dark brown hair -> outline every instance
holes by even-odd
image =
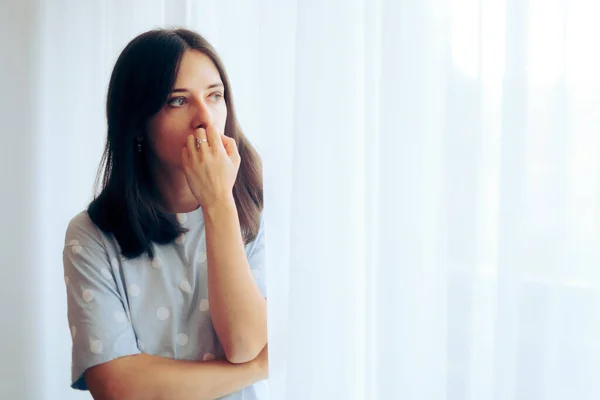
[[[243,133],[236,118],[230,83],[223,64],[213,47],[200,35],[187,29],[155,29],[137,36],[122,51],[114,67],[109,84],[106,109],[108,126],[107,139],[96,182],[97,189],[103,172],[102,184],[100,190],[88,207],[90,218],[100,229],[115,236],[124,257],[134,258],[146,253],[150,258],[154,257],[152,243],[162,244],[171,243],[180,234],[186,231],[180,224],[173,213],[167,212],[162,203],[152,178],[146,153],[137,151],[138,137],[147,143],[146,123],[164,107],[175,82],[182,56],[186,50],[200,51],[212,60],[218,71],[225,88],[224,96],[228,110],[224,134],[235,139],[241,158],[240,168],[233,188],[233,193],[245,244],[255,239],[258,232],[263,202],[262,163],[258,154]]]

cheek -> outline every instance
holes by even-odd
[[[181,149],[186,145],[187,135],[189,134],[189,130],[176,121],[170,121],[167,119],[163,119],[159,121],[156,121],[152,128],[149,131],[149,138],[154,152],[157,158],[162,161],[171,164],[179,164],[181,156]]]

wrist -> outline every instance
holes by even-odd
[[[205,214],[211,214],[209,215],[215,214],[228,213],[234,211],[238,212],[233,195],[231,196],[224,198],[213,203],[202,207]]]
[[[233,193],[229,196],[225,196],[208,204],[202,206],[202,209],[206,211],[220,210],[224,210],[233,208],[237,209],[235,205],[235,200],[233,197]]]

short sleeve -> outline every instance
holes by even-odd
[[[67,230],[63,255],[63,262],[67,295],[68,320],[72,338],[72,389],[88,390],[83,374],[89,368],[126,355],[140,354],[130,318],[116,284],[115,271],[119,271],[115,260],[111,261],[101,241],[94,238],[91,220],[78,216],[72,220]]]
[[[260,291],[265,298],[267,297],[266,266],[265,235],[265,228],[264,211],[261,215],[259,231],[255,240],[248,245],[250,248],[248,255],[248,261],[258,287]]]

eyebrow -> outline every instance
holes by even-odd
[[[219,82],[218,83],[214,83],[208,86],[205,90],[209,90],[217,87],[224,88],[224,87],[223,83]],[[186,88],[175,88],[177,89],[173,89],[171,93],[186,92],[191,92],[191,90]]]

